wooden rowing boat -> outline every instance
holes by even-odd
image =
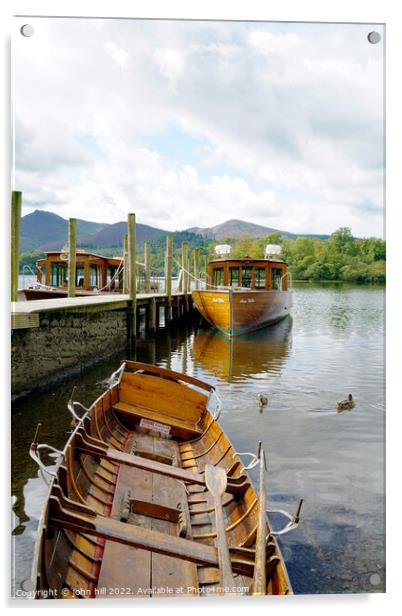
[[[253,465],[260,465],[260,498],[256,493],[241,460],[217,421],[219,402],[213,410],[216,393],[209,384],[189,376],[148,364],[126,361],[112,377],[107,389],[88,409],[70,399],[69,406],[76,424],[54,470],[44,466],[39,453],[49,445],[39,445],[36,434],[30,452],[44,474],[50,475],[48,496],[39,525],[33,569],[37,598],[93,598],[197,595],[215,592],[246,594],[291,594],[292,590],[283,559],[266,517],[264,453],[254,457]],[[235,588],[222,588],[225,581],[234,580]],[[85,410],[81,417],[76,413],[79,406]]]

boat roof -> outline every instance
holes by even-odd
[[[223,263],[227,262],[248,263],[264,264],[269,263],[278,263],[287,265],[287,262],[281,259],[266,258],[258,259],[245,256],[246,257],[236,258],[232,257],[224,258],[216,258],[211,260],[208,264]]]
[[[110,256],[100,255],[96,253],[88,252],[82,249],[77,249],[76,251],[76,255],[79,256],[90,256],[102,259],[109,260],[117,260],[122,261],[122,257],[116,256]],[[63,250],[54,250],[52,251],[48,251],[46,252],[46,256],[50,255],[54,255],[67,254],[67,251]]]

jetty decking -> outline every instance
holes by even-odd
[[[90,296],[67,298],[57,298],[40,300],[11,302],[11,321],[12,329],[30,328],[39,326],[39,314],[49,312],[82,312],[119,310],[129,308],[131,300],[129,294],[104,294],[96,296]],[[154,304],[157,306],[167,306],[169,298],[165,293],[141,293],[136,295],[136,301],[137,307],[144,306],[149,309]],[[171,294],[171,301],[173,313],[177,310],[180,315],[182,306],[185,310],[185,304],[191,299],[191,292],[187,293],[181,293],[177,292]]]

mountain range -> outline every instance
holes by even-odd
[[[68,221],[59,215],[49,212],[35,210],[34,212],[22,217],[20,235],[20,252],[60,250],[67,242],[68,228]],[[274,232],[279,232],[284,239],[295,239],[301,235],[305,237],[314,237],[318,239],[326,239],[329,235],[295,234],[240,220],[233,219],[211,227],[193,227],[177,233],[181,235],[186,234],[200,236],[206,240],[242,239],[246,237],[254,239],[261,238]],[[105,248],[122,246],[124,238],[127,232],[127,222],[120,222],[111,224],[90,222],[77,218],[77,246],[92,248]],[[168,235],[169,231],[138,223],[136,227],[137,242],[140,247],[144,242],[159,239]]]
[[[295,239],[303,235],[303,237],[313,237],[317,239],[326,239],[329,235],[298,234],[288,232],[265,226],[236,219],[232,219],[223,223],[210,227],[193,227],[186,230],[208,239],[216,240],[249,238],[254,239],[262,238],[272,233],[279,232],[283,239]]]

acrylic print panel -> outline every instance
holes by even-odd
[[[237,592],[255,593],[254,572],[264,571],[260,539],[266,524],[258,496],[264,484],[270,533],[262,589],[269,594],[379,593],[385,591],[384,468],[384,315],[385,243],[383,239],[384,124],[383,103],[385,30],[382,25],[355,24],[52,18],[17,18],[13,37],[14,187],[23,200],[19,240],[18,300],[13,306],[12,383],[13,597],[30,599],[38,589],[41,597],[150,597],[213,593],[223,580],[223,566],[212,547],[227,538]],[[150,363],[213,384],[223,404],[218,424],[192,445],[184,442],[198,437],[193,388],[169,406],[164,396],[180,396],[171,381],[156,379],[159,388],[142,399],[137,424],[108,410],[125,388],[116,388],[86,429],[113,449],[145,449],[147,460],[184,473],[203,473],[207,461],[230,471],[222,508],[226,534],[216,532],[215,500],[205,484],[187,483],[129,466],[78,455],[63,460],[69,479],[63,482],[56,451],[42,457],[71,501],[87,505],[104,525],[112,514],[122,543],[84,536],[65,521],[56,529],[54,510],[47,508],[47,485],[28,451],[38,422],[42,424],[41,440],[62,451],[73,427],[66,406],[75,385],[74,399],[89,407],[107,387],[107,380],[125,358]],[[168,555],[128,546],[131,536],[151,532],[151,549],[163,536]],[[230,490],[243,465],[249,465],[250,488],[234,497]],[[266,476],[260,483],[261,459],[242,455],[233,467],[233,452],[257,452],[259,440],[267,458]],[[296,528],[286,534],[277,534],[290,520],[277,510],[288,510]],[[37,535],[43,510],[48,514],[48,532]],[[304,500],[298,525],[294,518],[300,499]],[[175,558],[180,545],[185,559]],[[129,396],[139,396],[134,384]]]

